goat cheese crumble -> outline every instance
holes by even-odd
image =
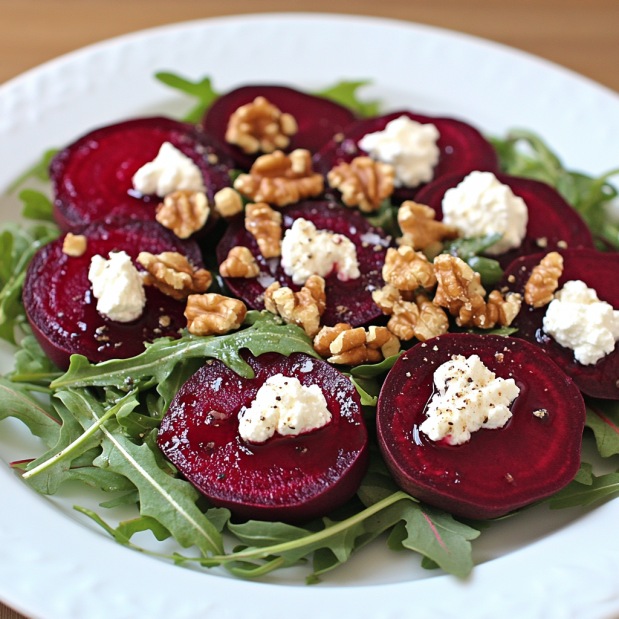
[[[318,385],[303,386],[297,378],[277,374],[267,379],[258,391],[249,408],[245,407],[239,412],[239,434],[244,440],[258,443],[266,441],[277,432],[281,435],[297,435],[323,427],[331,421],[332,417],[321,389]]]
[[[132,177],[133,188],[144,195],[153,194],[163,197],[177,190],[185,190],[199,192],[205,192],[205,187],[201,171],[195,163],[169,142],[164,142],[154,160],[143,165]]]
[[[556,292],[554,300],[550,303],[543,320],[543,330],[554,338],[560,345],[573,350],[575,359],[584,365],[592,365],[615,349],[615,343],[619,338],[619,312],[606,302],[599,300],[596,290],[587,287],[585,283],[579,280],[572,280],[565,283],[562,289]]]
[[[500,182],[493,173],[473,171],[455,187],[447,190],[442,202],[443,223],[457,227],[460,235],[466,238],[478,237],[496,233],[504,235],[499,241],[485,251],[491,255],[497,255],[520,246],[526,234],[528,219],[528,212],[526,204],[522,198],[515,196],[510,187]]]
[[[142,278],[128,254],[123,251],[118,252],[110,252],[108,261],[99,254],[92,257],[87,279],[91,282],[94,297],[98,299],[97,306],[97,312],[117,322],[130,322],[136,319],[142,314],[146,301]]]
[[[393,165],[395,170],[395,186],[415,187],[422,183],[432,180],[434,173],[434,167],[438,161],[440,152],[437,143],[440,135],[438,130],[434,124],[421,124],[403,115],[387,123],[384,130],[367,134],[358,142],[359,147],[368,153],[370,157],[376,160]]]
[[[512,416],[509,406],[521,392],[513,379],[496,378],[495,374],[487,368],[476,354],[466,358],[461,355],[454,356],[437,368],[434,374],[434,383],[437,391],[430,401],[426,411],[427,418],[418,428],[434,441],[445,439],[452,445],[462,444],[470,440],[471,434],[481,428],[494,429],[503,427]]]

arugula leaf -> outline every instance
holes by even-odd
[[[198,81],[194,82],[173,73],[167,72],[157,72],[154,77],[164,84],[187,94],[197,99],[198,103],[192,109],[182,120],[193,123],[199,123],[202,119],[205,113],[216,99],[221,95],[212,88],[210,77],[205,77]]]
[[[459,238],[445,243],[443,252],[455,256],[459,257],[465,261],[483,252],[499,241],[503,236],[499,233],[493,233],[481,237],[467,238]]]
[[[619,494],[619,471],[597,477],[593,475],[590,479],[591,483],[585,483],[575,480],[544,502],[548,502],[550,509],[554,510],[577,506],[586,506],[603,498],[614,495]]]
[[[361,365],[351,368],[350,372],[353,376],[358,377],[373,378],[389,371],[398,359],[405,351],[401,350],[397,354],[387,358],[378,363]]]
[[[139,492],[136,490],[131,490],[131,491],[114,499],[100,503],[99,502],[99,506],[105,508],[109,509],[121,506],[130,505],[134,504],[139,503]]]
[[[501,326],[491,329],[485,329],[487,330],[477,328],[465,329],[466,333],[472,333],[482,335],[498,335],[506,337],[509,336],[518,331],[518,328]]]
[[[399,206],[393,205],[390,198],[385,198],[378,209],[370,216],[366,216],[366,218],[371,225],[382,230],[387,234],[394,238],[402,236],[402,233],[397,218]]]
[[[53,208],[52,202],[41,192],[30,189],[24,189],[19,194],[19,198],[23,203],[24,207],[22,213],[22,217],[29,219],[50,221],[54,223]]]
[[[608,400],[598,400],[591,398],[586,399],[587,408],[586,421],[585,425],[593,431],[595,437],[597,449],[601,456],[605,458],[619,453],[619,402]]]
[[[377,116],[381,106],[381,102],[377,100],[365,102],[358,99],[357,90],[362,87],[371,84],[372,80],[348,81],[344,80],[320,91],[311,94],[329,99],[343,106],[348,108],[360,117],[370,117]]]
[[[59,149],[50,149],[45,151],[40,161],[14,181],[7,190],[7,195],[11,194],[26,181],[32,177],[41,181],[49,181],[49,167],[52,159],[59,152]]]
[[[53,379],[62,375],[62,373],[51,361],[43,351],[34,336],[28,334],[21,342],[21,347],[15,354],[15,370],[8,375],[10,379],[15,382],[25,382],[48,385]]]
[[[349,378],[355,387],[360,397],[361,404],[364,406],[370,406],[375,407],[377,404],[380,387],[376,381],[370,378],[365,378],[349,376]]]

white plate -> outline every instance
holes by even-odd
[[[75,52],[29,72],[0,88],[0,189],[37,160],[44,149],[68,143],[91,128],[137,115],[180,112],[190,104],[151,78],[156,70],[171,70],[193,78],[209,74],[220,92],[245,83],[287,83],[312,90],[342,79],[372,78],[375,82],[363,95],[384,99],[387,108],[409,107],[421,112],[458,116],[489,132],[500,133],[513,126],[527,127],[543,135],[570,166],[596,174],[619,164],[619,97],[609,90],[547,62],[492,43],[424,26],[365,18],[296,14],[247,16],[179,24],[122,37]],[[71,505],[95,500],[70,487],[51,500],[32,493],[4,463],[29,455],[29,439],[11,422],[3,422],[0,443],[0,599],[36,619],[136,618],[165,619],[264,617],[268,619],[353,616],[359,619],[385,617],[540,618],[603,618],[619,613],[619,503],[615,500],[588,512],[576,510],[554,513],[542,508],[495,526],[475,544],[477,566],[468,580],[421,570],[415,553],[389,554],[379,542],[315,587],[297,586],[300,581],[281,572],[266,583],[251,583],[177,567],[122,548],[71,513]],[[17,219],[16,200],[2,201],[1,219]],[[12,357],[5,346],[1,360],[6,368]]]

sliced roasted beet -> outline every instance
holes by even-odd
[[[415,346],[398,360],[386,379],[379,398],[377,416],[379,442],[388,467],[401,488],[423,501],[463,517],[482,519],[497,517],[554,493],[571,481],[579,468],[581,443],[585,417],[585,408],[582,396],[572,381],[539,349],[522,340],[489,335],[448,334]],[[503,428],[477,430],[465,444],[451,446],[444,441],[433,442],[418,428],[426,418],[425,409],[434,392],[433,378],[435,370],[454,355],[473,356],[478,355],[483,363],[498,377],[514,379],[521,392],[511,406],[512,417]]]
[[[539,346],[575,383],[583,393],[595,397],[607,399],[619,399],[619,347],[592,365],[584,365],[574,359],[574,351],[559,344],[542,330],[542,326],[547,306],[536,309],[523,302],[520,312],[512,324],[518,330],[514,335]],[[619,270],[619,253],[604,253],[590,249],[569,249],[558,252],[564,257],[564,267],[562,276],[559,281],[559,288],[563,287],[564,283],[571,280],[580,280],[597,291],[599,299],[619,310],[619,287],[617,281]],[[499,288],[523,294],[526,283],[533,269],[547,253],[524,256],[513,262],[505,272]]]
[[[496,174],[499,181],[509,186],[515,195],[523,199],[528,209],[528,221],[526,235],[520,247],[491,258],[498,260],[505,270],[516,258],[538,252],[542,246],[551,252],[561,246],[594,248],[594,243],[589,229],[576,210],[568,204],[565,200],[555,189],[543,182],[501,174]],[[443,198],[447,190],[456,186],[465,178],[466,174],[461,174],[440,179],[427,185],[416,197],[417,201],[431,207],[437,212],[437,220],[443,219],[442,204]]]
[[[141,196],[133,190],[132,178],[139,168],[156,157],[162,144],[167,141],[195,162],[202,172],[209,201],[222,188],[230,186],[229,170],[233,169],[233,162],[225,154],[215,140],[204,135],[191,125],[165,118],[158,117],[133,120],[101,128],[82,137],[55,156],[50,167],[50,176],[55,190],[54,216],[59,226],[65,231],[111,216],[121,216],[138,220],[155,221],[156,207],[163,199],[155,195]]]
[[[368,155],[357,144],[366,134],[384,130],[387,124],[403,115],[422,124],[433,123],[441,134],[437,144],[440,151],[439,160],[434,170],[434,181],[446,175],[465,174],[475,170],[498,172],[498,160],[495,150],[479,131],[470,125],[461,121],[449,118],[437,118],[420,115],[405,111],[400,111],[385,116],[357,121],[351,125],[339,136],[321,149],[314,159],[316,170],[326,176],[329,171],[337,164],[352,161],[355,157]],[[393,195],[393,201],[397,203],[413,199],[424,185],[413,188],[396,188]]]
[[[198,246],[192,241],[183,241],[157,223],[132,220],[113,219],[95,223],[75,231],[87,237],[87,249],[81,257],[71,257],[63,253],[64,236],[39,250],[29,266],[24,286],[23,297],[26,312],[34,333],[43,349],[57,366],[67,369],[71,354],[82,354],[94,363],[116,358],[130,358],[144,351],[144,342],[150,342],[159,337],[179,337],[178,330],[187,326],[184,315],[185,303],[171,298],[152,286],[145,286],[146,305],[142,316],[133,322],[123,323],[110,320],[96,311],[97,299],[93,296],[88,274],[91,259],[96,253],[107,259],[110,251],[125,251],[135,261],[141,250],[156,254],[167,251],[175,251],[183,254],[197,267],[203,267]]]
[[[354,495],[367,469],[368,461],[367,433],[358,396],[352,383],[330,365],[299,353],[286,357],[276,353],[268,353],[255,358],[249,354],[243,355],[256,373],[253,379],[241,378],[219,361],[209,361],[178,392],[162,422],[157,442],[164,454],[214,505],[228,508],[240,518],[293,522],[301,522],[327,515]],[[250,406],[260,388],[268,378],[277,374],[296,377],[303,386],[319,385],[323,392],[333,419],[321,428],[295,436],[275,435],[261,444],[249,443],[240,437],[238,414],[243,407]]]
[[[353,113],[347,108],[327,99],[301,92],[291,88],[280,86],[257,85],[238,88],[217,99],[207,112],[203,120],[203,130],[223,143],[239,167],[246,170],[250,168],[256,158],[263,153],[247,154],[237,146],[224,142],[230,116],[241,106],[253,102],[256,97],[263,96],[283,113],[288,113],[295,117],[299,131],[291,138],[291,142],[286,152],[299,148],[309,149],[314,154],[355,119]]]
[[[321,323],[330,326],[342,321],[357,327],[383,315],[372,299],[372,291],[383,286],[382,269],[390,239],[379,229],[373,227],[359,212],[328,202],[313,202],[309,201],[296,204],[282,209],[284,232],[291,227],[295,219],[302,218],[313,222],[318,230],[327,230],[347,236],[355,244],[361,274],[360,278],[344,282],[339,280],[334,272],[326,278],[326,307]],[[233,220],[217,248],[217,257],[220,264],[227,257],[229,250],[236,246],[248,247],[258,263],[261,272],[257,278],[227,278],[226,282],[234,294],[243,300],[254,309],[264,310],[264,290],[275,280],[297,292],[301,287],[292,283],[292,279],[285,274],[278,258],[264,259],[253,236],[245,229],[243,214]]]

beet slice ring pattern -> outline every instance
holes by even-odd
[[[570,206],[555,189],[543,182],[501,174],[495,174],[499,181],[509,186],[515,195],[523,199],[528,209],[528,221],[526,235],[520,247],[496,256],[490,256],[498,261],[504,269],[514,260],[521,256],[539,252],[542,242],[549,252],[561,246],[594,248],[594,243],[589,229],[576,210]],[[442,201],[447,190],[456,186],[465,178],[466,174],[461,174],[440,179],[424,187],[416,197],[417,201],[433,208],[437,214],[436,220],[443,220]]]
[[[208,110],[202,122],[204,131],[224,144],[227,151],[234,159],[239,167],[248,170],[258,156],[264,153],[247,154],[236,145],[226,143],[225,136],[230,116],[241,106],[250,103],[258,96],[263,96],[283,113],[288,113],[295,117],[299,130],[291,139],[290,146],[284,151],[289,152],[297,148],[303,148],[315,153],[338,133],[355,120],[354,114],[347,108],[327,99],[301,92],[291,88],[280,86],[257,85],[241,87],[218,98]]]
[[[208,199],[212,201],[214,194],[222,188],[230,186],[229,170],[233,168],[233,162],[224,153],[215,140],[201,133],[191,125],[161,117],[132,120],[100,128],[82,137],[55,156],[50,167],[50,175],[55,191],[54,216],[59,226],[65,231],[111,216],[120,216],[142,220],[155,221],[156,207],[163,199],[155,195],[141,196],[133,191],[132,178],[139,168],[156,157],[162,144],[167,141],[195,162],[202,173]]]
[[[607,399],[619,399],[619,347],[592,365],[584,365],[575,360],[574,351],[559,344],[550,336],[543,332],[542,325],[547,306],[536,309],[523,302],[521,310],[511,325],[519,330],[513,336],[524,339],[540,347],[572,379],[582,392],[589,396]],[[600,299],[619,309],[619,288],[617,284],[617,273],[619,273],[619,253],[604,253],[589,249],[569,249],[558,252],[564,257],[564,266],[563,273],[559,281],[559,289],[566,281],[580,280],[596,290]],[[501,289],[523,293],[526,283],[533,269],[546,254],[524,256],[513,262],[506,271],[500,284]]]
[[[498,172],[499,168],[496,152],[490,143],[472,126],[457,119],[428,117],[404,111],[375,118],[356,121],[345,130],[342,135],[322,148],[314,159],[316,170],[325,176],[336,164],[352,161],[355,157],[368,155],[357,144],[366,134],[384,130],[387,124],[403,115],[422,124],[432,123],[436,126],[440,134],[437,145],[440,151],[439,160],[434,169],[434,181],[446,175],[467,174],[474,170]],[[424,185],[412,188],[402,187],[394,189],[393,200],[397,203],[413,199]]]
[[[297,352],[288,357],[269,352],[256,358],[248,354],[243,355],[256,374],[253,379],[241,378],[219,361],[210,361],[181,388],[163,419],[157,442],[164,454],[214,505],[228,508],[240,518],[291,522],[303,522],[326,515],[353,497],[368,467],[367,433],[358,396],[352,383],[330,365]],[[320,385],[333,420],[317,430],[294,436],[275,435],[262,444],[247,443],[238,434],[238,414],[242,407],[251,405],[259,389],[269,377],[278,374],[295,377],[305,386]]]
[[[183,241],[155,222],[113,219],[103,222],[96,222],[75,232],[87,237],[87,249],[81,257],[70,257],[63,253],[64,236],[38,250],[29,266],[23,289],[23,298],[26,312],[35,336],[45,352],[56,365],[63,369],[68,368],[71,354],[82,354],[94,363],[116,358],[130,358],[144,351],[144,342],[150,342],[159,337],[179,338],[178,330],[185,327],[187,322],[184,316],[185,303],[171,298],[152,286],[145,286],[146,304],[142,316],[133,322],[123,323],[110,320],[96,311],[97,299],[93,296],[88,274],[91,258],[98,253],[107,259],[110,251],[125,251],[135,261],[141,250],[156,254],[166,251],[175,251],[183,254],[197,267],[203,267],[199,249],[194,241]]]
[[[387,377],[379,398],[377,416],[379,443],[389,469],[400,487],[419,499],[459,516],[480,519],[497,517],[550,495],[572,480],[580,465],[580,450],[585,418],[585,408],[582,396],[574,384],[542,351],[525,341],[491,335],[447,334],[416,346],[400,357]],[[469,442],[454,446],[429,440],[417,427],[426,419],[425,409],[434,392],[433,379],[435,369],[455,355],[471,356],[477,354],[486,366],[500,378],[514,378],[521,392],[511,407],[513,416],[503,428],[492,430],[482,429],[472,434]],[[541,417],[532,414],[542,409],[548,412]]]
[[[335,273],[326,277],[326,308],[321,321],[323,325],[331,326],[343,321],[356,327],[382,316],[382,312],[372,300],[371,292],[385,285],[381,274],[390,240],[382,230],[374,227],[358,212],[330,202],[308,202],[299,203],[282,209],[284,231],[291,227],[295,219],[303,218],[314,223],[318,230],[327,230],[345,235],[355,244],[361,277],[353,280],[339,281]],[[220,264],[225,260],[230,250],[236,246],[248,247],[260,267],[261,271],[257,278],[225,278],[230,290],[254,309],[264,310],[264,290],[275,280],[297,292],[301,287],[292,283],[292,279],[285,274],[278,258],[264,259],[253,236],[245,230],[243,215],[238,215],[231,223],[217,248],[217,257]]]

